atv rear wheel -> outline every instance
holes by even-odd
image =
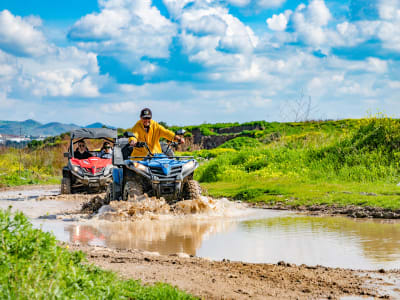
[[[123,195],[123,200],[126,201],[136,201],[136,198],[143,195],[143,187],[139,182],[130,180],[131,181],[127,181],[125,184]]]
[[[62,179],[61,186],[61,194],[71,194],[71,179],[67,177],[63,177]]]
[[[202,192],[200,184],[195,180],[188,180],[184,185],[183,191],[183,195],[184,199],[197,199],[201,197],[201,192]]]

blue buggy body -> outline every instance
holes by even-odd
[[[133,200],[145,193],[149,196],[164,197],[167,201],[172,202],[199,197],[201,193],[200,185],[193,178],[194,170],[198,167],[198,163],[193,157],[187,156],[175,156],[167,151],[168,155],[164,153],[149,155],[145,157],[130,157],[125,154],[131,152],[123,150],[129,146],[126,139],[120,139],[115,143],[113,162],[114,166],[113,173],[113,181],[108,190],[108,196],[110,200]]]

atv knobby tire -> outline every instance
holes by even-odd
[[[71,194],[71,179],[67,177],[63,177],[62,179],[61,186],[61,194]]]
[[[188,200],[189,199],[197,199],[201,197],[201,194],[202,192],[200,184],[195,180],[189,180],[185,183],[183,193],[184,199]]]
[[[123,195],[123,200],[126,201],[136,201],[136,198],[143,195],[143,185],[136,181],[130,180],[131,181],[127,181],[125,184]]]
[[[112,201],[116,199],[114,199],[113,187],[113,183],[110,183],[107,187],[106,191],[105,204],[109,205],[108,204]]]

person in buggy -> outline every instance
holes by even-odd
[[[145,156],[148,154],[146,149],[139,147],[135,147],[138,142],[146,142],[152,154],[154,154],[163,152],[159,141],[161,137],[171,141],[176,141],[181,144],[184,143],[184,137],[182,136],[175,135],[175,133],[165,128],[161,125],[152,119],[152,113],[149,108],[145,108],[141,110],[140,116],[140,120],[133,126],[132,131],[135,137],[131,137],[129,140],[129,144],[133,147],[133,152],[132,150],[131,156],[136,157]]]
[[[112,147],[110,143],[108,142],[104,142],[100,152],[98,156],[99,157],[105,159],[111,159],[112,157]]]
[[[88,150],[88,149],[84,140],[80,140],[78,143],[78,146],[74,152],[74,157],[78,159],[86,159],[90,157],[92,157],[92,155]]]

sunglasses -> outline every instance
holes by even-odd
[[[85,144],[80,144],[77,146],[81,147],[85,147]]]
[[[111,149],[111,147],[110,146],[106,146],[105,149]]]

